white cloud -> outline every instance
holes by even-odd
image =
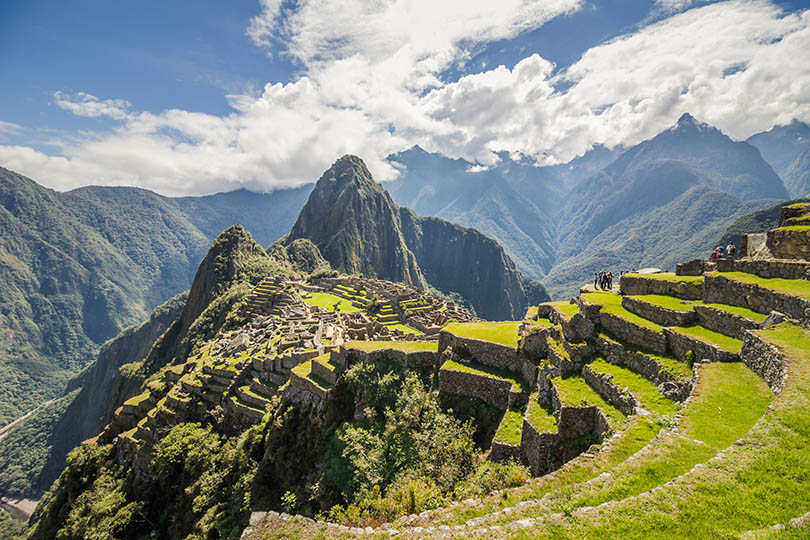
[[[13,133],[21,129],[21,126],[12,122],[0,121],[0,134],[7,133]]]
[[[95,96],[84,92],[79,92],[75,94],[68,94],[58,91],[53,94],[55,104],[61,108],[66,110],[76,115],[86,117],[108,117],[117,120],[124,120],[127,116],[127,110],[132,106],[128,101],[121,99],[113,99],[101,100]]]
[[[630,146],[666,128],[686,111],[739,139],[796,117],[810,122],[810,65],[805,58],[810,46],[810,11],[786,15],[768,1],[731,1],[691,9],[584,52],[580,60],[561,73],[548,61],[535,53],[509,69],[500,65],[447,84],[439,78],[444,69],[467,60],[476,47],[498,39],[506,39],[579,7],[579,0],[480,2],[401,0],[378,2],[310,0],[296,3],[262,0],[262,14],[251,22],[247,32],[258,45],[280,47],[302,65],[301,78],[287,83],[267,84],[259,96],[228,96],[235,111],[225,117],[170,109],[159,114],[133,112],[125,100],[102,100],[86,94],[55,95],[59,106],[83,116],[108,116],[121,122],[112,133],[64,144],[62,156],[52,157],[21,147],[0,147],[0,163],[59,189],[91,183],[137,185],[168,194],[199,194],[241,187],[268,189],[313,181],[342,153],[356,153],[365,159],[378,181],[393,178],[398,172],[384,157],[415,144],[451,157],[463,157],[486,167],[496,162],[498,150],[532,158],[541,163],[565,162],[596,144]]]

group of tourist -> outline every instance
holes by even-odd
[[[601,271],[594,274],[594,287],[598,289],[607,290],[612,289],[613,274],[610,272]]]
[[[712,252],[710,257],[712,262],[716,263],[718,259],[722,259],[727,257],[733,259],[736,253],[736,247],[733,241],[730,241],[728,245],[724,246],[721,244],[717,244]]]

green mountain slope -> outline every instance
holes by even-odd
[[[775,126],[770,131],[755,134],[746,141],[758,149],[762,156],[782,178],[791,198],[806,196],[810,194],[810,182],[807,177],[809,163],[807,155],[810,150],[810,126],[797,120],[793,120],[789,125]]]

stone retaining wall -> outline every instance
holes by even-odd
[[[699,300],[703,298],[702,283],[683,282],[679,282],[662,279],[648,278],[633,276],[623,275],[620,280],[620,290],[623,295],[637,295],[654,294],[672,296],[687,300]]]
[[[613,335],[626,342],[648,351],[659,354],[665,354],[667,350],[667,340],[665,335],[650,329],[636,325],[618,316],[607,313],[600,313],[599,318],[600,325]]]
[[[514,445],[502,442],[493,441],[490,450],[488,458],[491,461],[504,463],[510,460],[521,461],[521,449],[520,445]]]
[[[631,312],[644,318],[663,326],[685,326],[691,324],[696,318],[696,313],[692,310],[685,312],[677,311],[656,305],[634,297],[624,296],[622,299],[622,307]]]
[[[703,259],[696,259],[684,263],[676,264],[676,275],[681,275],[698,276],[715,269],[715,264],[710,261]]]
[[[613,377],[609,374],[598,373],[592,369],[590,365],[586,365],[583,369],[583,377],[588,384],[604,399],[610,403],[624,414],[628,416],[632,415],[639,404],[637,400],[626,388],[622,388],[612,382]]]
[[[700,325],[713,331],[739,339],[743,339],[746,330],[759,328],[756,322],[741,316],[721,309],[699,305],[694,308],[700,321]]]
[[[548,473],[562,465],[562,457],[559,452],[555,451],[561,438],[556,433],[544,432],[538,432],[529,422],[524,419],[521,440],[520,451],[524,461],[529,467],[533,476],[537,476]]]
[[[676,401],[684,401],[691,393],[693,384],[691,379],[680,379],[664,369],[655,359],[640,352],[631,350],[613,341],[601,338],[595,340],[596,348],[603,356],[606,361],[627,368],[657,384],[662,394]]]
[[[775,258],[780,259],[793,259],[810,260],[810,231],[804,230],[782,229],[775,229],[767,232],[767,236],[766,245]]]
[[[742,272],[754,274],[761,277],[766,278],[801,279],[810,280],[810,263],[805,261],[789,260],[769,260],[747,259],[739,259],[734,262],[734,270]]]
[[[320,363],[313,360],[312,363],[312,374],[318,377],[324,381],[332,385],[336,385],[337,383],[338,375],[337,371],[333,371],[326,366]]]
[[[769,343],[754,332],[747,332],[743,340],[741,355],[742,360],[749,368],[760,376],[769,386],[775,394],[779,393],[784,386],[787,375],[787,366],[784,358],[777,348]]]
[[[309,379],[298,375],[295,372],[291,372],[289,381],[291,386],[310,393],[325,401],[328,396],[328,391],[322,388]],[[284,397],[287,398],[287,392],[285,391]]]
[[[747,308],[760,313],[766,314],[772,311],[777,311],[795,319],[802,320],[810,320],[810,301],[804,299],[773,291],[755,285],[732,281],[721,275],[707,275],[704,282],[705,290],[704,299],[706,303],[718,303],[735,305]]]
[[[476,398],[486,403],[503,410],[508,409],[511,403],[510,395],[512,383],[507,381],[473,373],[445,369],[439,371],[439,392],[458,395],[466,397]]]
[[[452,347],[455,354],[462,358],[467,358],[481,364],[498,369],[509,371],[514,373],[521,374],[519,365],[517,348],[513,348],[508,346],[477,339],[459,337],[446,331],[440,332],[438,349],[440,353],[448,347]]]
[[[687,352],[691,350],[694,355],[693,359],[695,363],[705,359],[713,362],[739,361],[739,355],[722,349],[714,345],[709,344],[697,339],[690,337],[667,328],[664,331],[670,344],[670,348],[675,356],[682,361],[687,361]]]

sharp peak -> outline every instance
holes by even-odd
[[[333,163],[329,169],[324,172],[316,185],[317,190],[319,186],[325,189],[327,185],[336,186],[346,186],[352,184],[359,187],[364,186],[379,187],[363,160],[355,155],[347,154],[342,156]]]

